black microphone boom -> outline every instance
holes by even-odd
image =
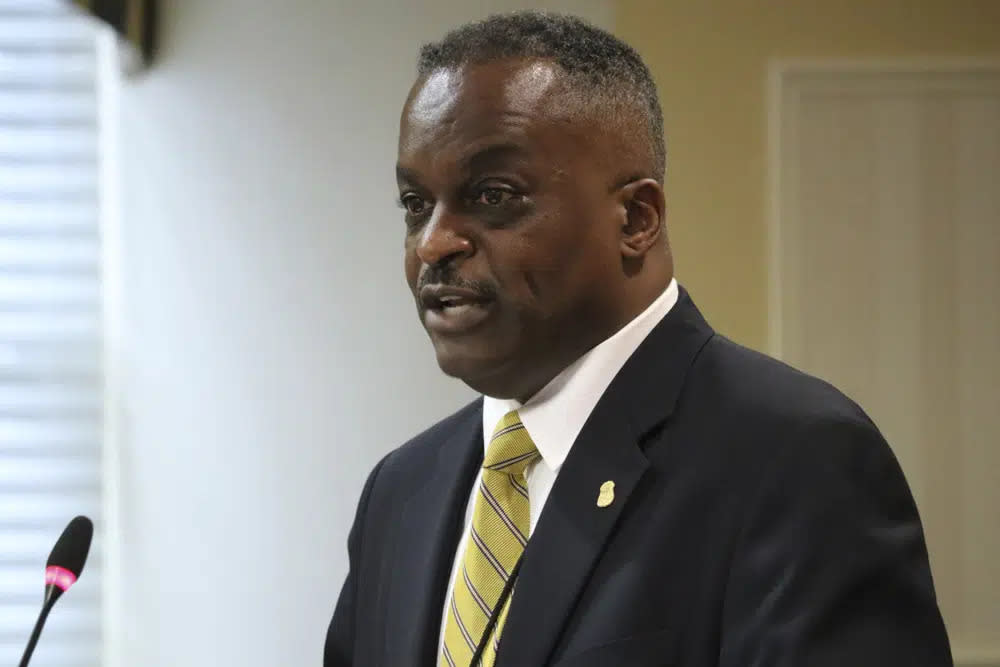
[[[82,571],[88,555],[93,535],[93,525],[90,519],[84,516],[77,516],[67,526],[53,548],[46,564],[45,577],[46,583],[42,608],[31,635],[20,663],[20,667],[27,667],[45,622],[54,604],[65,591],[76,582]]]

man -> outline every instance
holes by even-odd
[[[862,410],[828,385],[715,334],[675,279],[665,224],[663,127],[656,91],[647,68],[630,46],[574,18],[519,12],[463,27],[421,51],[417,80],[401,114],[397,175],[406,228],[405,273],[442,370],[485,395],[382,459],[366,483],[349,540],[350,570],[327,635],[325,666],[498,664],[502,667],[640,665],[751,667],[950,666],[948,640],[938,611],[919,517],[901,472],[884,439]]]

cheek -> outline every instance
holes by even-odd
[[[512,298],[527,310],[539,311],[543,316],[559,308],[566,296],[576,272],[570,264],[576,260],[567,255],[567,250],[560,240],[552,234],[552,229],[542,234],[526,234],[508,247],[495,263],[496,274]]]
[[[404,256],[404,271],[407,282],[411,288],[415,287],[419,274],[421,263],[409,241],[407,241]]]
[[[595,292],[605,287],[606,282],[613,279],[615,271],[616,241],[598,221],[587,217],[583,211],[577,211],[562,218],[561,223],[542,226],[522,240],[522,254],[517,260],[523,283],[529,291],[532,301],[549,315],[575,311],[581,304],[594,298]]]

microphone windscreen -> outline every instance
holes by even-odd
[[[87,558],[93,535],[93,525],[90,519],[84,516],[76,516],[67,526],[53,548],[46,564],[47,568],[61,568],[72,573],[75,577],[79,577]]]

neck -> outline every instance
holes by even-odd
[[[562,372],[594,348],[615,335],[649,308],[666,290],[673,278],[672,272],[664,272],[653,280],[645,280],[643,285],[634,285],[620,301],[624,305],[619,314],[609,325],[593,329],[596,333],[586,342],[565,356],[563,364],[543,377],[535,378],[529,387],[512,397],[523,405],[534,397]]]

